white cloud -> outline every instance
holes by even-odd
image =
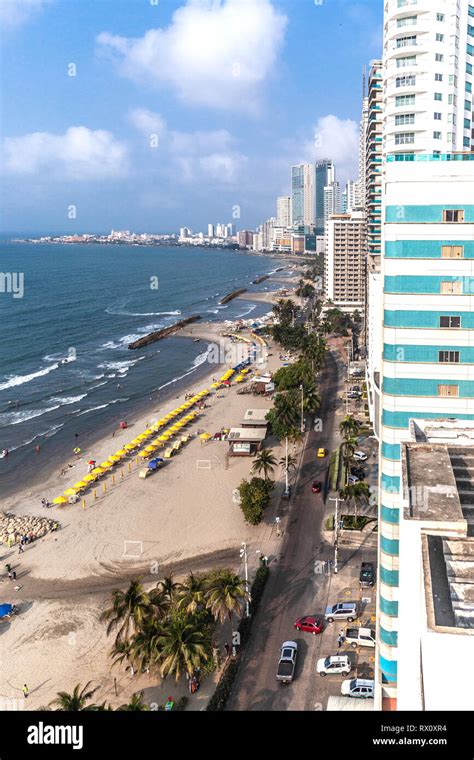
[[[188,0],[187,4],[174,12],[170,26],[164,29],[150,29],[140,38],[126,38],[103,32],[97,39],[101,49],[113,54],[118,60],[121,73],[136,81],[154,86],[171,87],[182,102],[238,111],[252,110],[257,106],[260,87],[272,71],[283,42],[287,18],[273,7],[271,0]]]
[[[98,179],[119,176],[125,173],[127,166],[127,150],[124,144],[116,140],[110,132],[102,130],[91,130],[83,126],[69,128],[62,136],[44,132],[31,133],[23,136],[5,139],[5,165],[8,172],[23,175],[31,175],[41,172],[48,172],[50,177],[74,179]]]
[[[129,114],[129,120],[137,130],[146,136],[156,135],[159,137],[163,136],[166,129],[165,121],[161,115],[155,112],[142,108],[135,108]]]
[[[34,15],[42,10],[46,6],[51,4],[54,0],[0,0],[0,23],[6,28],[12,28],[17,27],[28,21]]]
[[[342,119],[330,114],[319,118],[313,130],[313,140],[306,143],[304,150],[305,155],[312,160],[327,158],[332,159],[336,167],[337,179],[344,182],[350,178],[356,179],[358,175],[359,126],[356,121],[348,119]]]
[[[179,173],[174,172],[174,181],[181,179],[187,182],[209,179],[226,184],[237,180],[240,170],[248,158],[236,149],[236,139],[225,129],[218,130],[186,132],[169,129],[163,117],[158,113],[141,108],[132,110],[129,114],[129,119],[136,129],[147,137],[157,134],[159,138],[159,150],[157,154],[163,167],[179,167]]]

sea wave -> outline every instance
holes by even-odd
[[[9,412],[0,414],[0,426],[17,425],[56,410],[60,408],[60,403],[54,406],[41,409],[32,409],[28,411],[25,410],[13,412]]]
[[[66,405],[76,403],[80,401],[88,395],[87,393],[76,396],[64,397],[52,397],[49,401],[53,403],[57,403],[60,405]]]
[[[257,308],[257,305],[255,304],[248,309],[248,311],[241,313],[243,314],[236,315],[235,319],[243,318],[249,314]]]
[[[0,384],[0,391],[4,390],[24,384],[30,382],[35,379],[46,375],[55,370],[60,366],[57,362],[47,367],[26,375],[16,375],[8,377],[5,382]]]
[[[85,414],[109,407],[111,405],[118,403],[123,403],[129,400],[129,396],[124,398],[118,398],[111,401],[107,403],[95,406],[85,410],[81,411],[77,416],[81,416]]]
[[[105,310],[106,313],[114,315],[123,316],[133,316],[137,317],[152,316],[179,316],[182,312],[179,310],[170,311],[148,312],[133,312],[122,309],[119,307],[107,307]]]

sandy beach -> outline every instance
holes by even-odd
[[[80,503],[46,510],[41,507],[41,498],[52,500],[87,472],[87,462],[91,457],[100,463],[156,420],[183,402],[185,391],[134,421],[133,426],[100,440],[91,451],[84,451],[64,477],[55,472],[40,488],[23,491],[3,502],[3,511],[52,517],[60,521],[60,530],[34,542],[20,556],[16,547],[2,550],[2,563],[10,562],[17,571],[17,587],[3,575],[0,584],[2,602],[22,603],[21,614],[0,628],[4,656],[0,686],[0,705],[9,710],[9,700],[21,698],[21,687],[26,680],[32,693],[25,704],[14,709],[36,709],[52,700],[60,689],[71,690],[77,684],[92,680],[101,685],[96,697],[117,706],[138,689],[145,689],[146,699],[163,701],[172,683],[158,684],[155,676],[142,675],[132,678],[123,666],[112,668],[108,652],[111,645],[98,618],[112,589],[126,586],[131,577],[141,576],[150,587],[172,569],[177,576],[218,564],[240,569],[239,549],[242,541],[249,543],[250,567],[257,567],[259,550],[274,556],[278,545],[274,520],[282,487],[282,473],[278,468],[274,502],[260,527],[247,526],[232,493],[243,477],[248,477],[253,459],[245,457],[229,458],[227,441],[202,442],[197,433],[214,433],[224,427],[239,426],[248,407],[270,409],[271,399],[238,394],[236,384],[207,399],[207,406],[188,430],[193,437],[160,471],[143,480],[137,475],[141,465],[121,463],[114,469],[115,485],[110,474],[104,479],[107,490],[98,487],[96,501],[88,492],[85,510]],[[186,335],[220,345],[219,355],[225,359],[235,357],[236,346],[220,336],[227,329],[222,325],[204,323],[187,328]],[[210,365],[208,377],[186,391],[198,392],[222,374],[223,366]],[[269,344],[266,370],[273,371],[281,365],[277,351]],[[266,441],[279,459],[278,441]],[[201,709],[196,698],[191,709]],[[115,695],[114,676],[120,681]],[[199,691],[201,701],[206,690]]]

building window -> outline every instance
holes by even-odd
[[[435,92],[434,95],[434,99],[437,101],[442,101],[442,93]]]
[[[416,65],[416,56],[414,55],[412,56],[408,56],[402,57],[397,59],[397,63],[396,64],[398,68]]]
[[[417,17],[416,15],[414,16],[408,16],[397,20],[397,26],[398,28],[412,25],[416,25],[417,21]]]
[[[443,42],[444,40],[444,34],[440,33],[436,33],[436,41]]]
[[[474,46],[470,44],[467,44],[467,53],[472,56],[474,55]]]
[[[441,13],[437,13],[436,16],[436,20],[442,22],[445,20],[445,15]]]
[[[396,115],[395,118],[395,125],[398,126],[413,124],[414,124],[415,120],[415,114],[411,113],[412,114],[404,114]]]
[[[449,94],[448,97],[448,104],[457,105],[457,96],[454,94]]]
[[[464,222],[464,209],[444,209],[443,212],[443,222],[454,223],[459,223]]]
[[[441,363],[459,363],[460,359],[460,351],[452,351],[442,350],[438,352],[438,361]]]
[[[442,138],[442,133],[438,131],[434,131],[433,134],[433,139],[437,139],[441,140]]]
[[[441,254],[442,258],[463,258],[464,254],[464,247],[461,245],[444,245],[441,250]]]
[[[441,282],[440,292],[441,294],[460,295],[462,294],[462,283],[459,279],[458,281]]]
[[[439,316],[439,324],[440,328],[461,328],[461,316]]]
[[[465,118],[464,121],[464,129],[466,129],[470,130],[471,126],[471,124],[470,119]]]
[[[444,58],[443,54],[437,53],[436,52],[435,57],[436,62],[443,62]]]
[[[440,112],[434,112],[434,119],[437,120],[441,120],[442,118],[442,113]]]
[[[473,67],[471,63],[466,63],[466,73],[471,74],[473,73]]]
[[[472,104],[470,100],[465,100],[464,105],[464,110],[471,111],[472,107]]]
[[[417,39],[416,35],[410,35],[412,36],[407,36],[399,38],[396,41],[396,47],[399,48],[416,45],[417,43]]]
[[[396,86],[397,88],[407,86],[415,86],[416,84],[416,76],[414,75],[408,75],[410,76],[406,76],[398,77],[396,79]]]
[[[443,81],[443,75],[439,73],[435,73],[435,81]]]
[[[459,397],[459,386],[455,385],[438,385],[438,395],[444,397]]]
[[[472,84],[470,82],[466,82],[465,86],[465,90],[469,93],[472,93]]]
[[[449,85],[457,87],[457,76],[455,75],[449,75]]]
[[[414,143],[415,139],[415,134],[412,132],[405,133],[395,133],[395,145],[399,145],[410,144]]]
[[[396,106],[405,106],[414,105],[415,103],[415,94],[410,94],[412,95],[404,95],[396,96],[395,103]]]

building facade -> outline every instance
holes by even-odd
[[[315,223],[315,168],[314,164],[300,164],[292,167],[291,180],[291,223],[295,225],[303,224],[307,225],[311,225]]]
[[[315,215],[316,235],[321,236],[325,234],[324,193],[324,188],[335,181],[335,168],[333,162],[327,159],[316,161],[315,174]]]
[[[277,226],[284,227],[289,227],[291,223],[291,196],[282,196],[277,198]]]
[[[361,210],[346,214],[332,215],[328,220],[326,234],[325,265],[325,296],[336,306],[344,311],[352,312],[356,310],[362,311],[364,307],[365,289],[365,214]]]

